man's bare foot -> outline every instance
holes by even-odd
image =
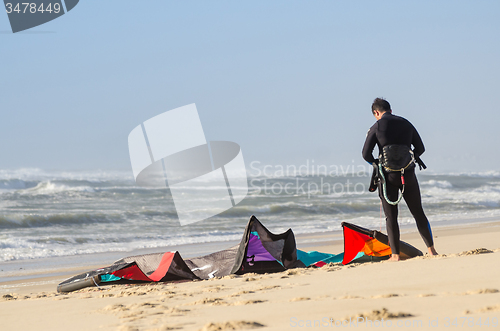
[[[432,256],[436,256],[439,255],[435,249],[434,246],[432,246],[428,248],[428,254]]]
[[[395,262],[400,261],[400,258],[399,254],[392,254],[390,259],[388,259],[388,261]]]

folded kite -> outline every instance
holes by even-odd
[[[252,216],[247,225],[239,245],[204,256],[190,259],[183,259],[178,251],[140,255],[123,258],[115,262],[110,266],[85,273],[72,277],[59,284],[57,288],[57,292],[68,292],[91,286],[97,286],[101,284],[111,284],[137,282],[159,282],[184,280],[207,279],[226,276],[230,274],[261,273],[268,273],[284,271],[293,268],[301,268],[309,266],[321,267],[329,263],[343,263],[372,261],[386,258],[391,254],[387,236],[377,231],[371,231],[346,222],[342,223],[344,231],[344,252],[338,255],[313,251],[307,252],[297,250],[294,234],[291,229],[281,234],[274,234],[264,227],[256,217]],[[418,256],[423,254],[419,250],[401,241],[401,254],[403,258]]]

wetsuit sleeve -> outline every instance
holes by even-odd
[[[412,144],[414,147],[414,154],[418,157],[424,153],[425,149],[423,142],[420,136],[415,128],[413,127]]]
[[[375,160],[375,159],[372,154],[374,148],[377,142],[376,132],[375,125],[370,128],[370,129],[367,134],[362,153],[363,158],[369,163],[372,164]]]

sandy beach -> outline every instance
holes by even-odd
[[[115,331],[346,330],[500,330],[500,155],[498,145],[500,138],[500,42],[500,0],[464,1],[202,1],[156,1],[4,0],[5,13],[0,16],[0,331]],[[398,227],[402,243],[397,250]]]
[[[410,329],[499,329],[500,305],[500,221],[434,229],[436,248],[441,255],[437,257],[422,257],[396,263],[386,262],[347,265],[331,264],[319,269],[310,268],[289,270],[281,273],[259,275],[255,274],[235,275],[204,281],[134,285],[117,285],[88,288],[67,294],[56,294],[56,285],[68,276],[27,279],[2,283],[4,291],[8,288],[10,293],[2,293],[0,297],[0,319],[3,330],[233,330],[258,328],[268,330],[340,328],[371,328],[386,327]],[[322,235],[298,238],[298,249],[338,253],[343,251],[343,241]],[[402,239],[424,251],[425,247],[417,232],[402,233]],[[74,274],[91,269],[75,270]]]

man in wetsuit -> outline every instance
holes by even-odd
[[[371,155],[376,144],[380,153],[385,145],[404,145],[410,148],[412,144],[414,148],[413,152],[417,163],[420,155],[425,151],[423,143],[417,131],[410,122],[401,117],[393,115],[389,102],[380,98],[376,98],[372,105],[372,112],[377,121],[368,131],[362,154],[364,159],[371,164],[379,162]],[[422,207],[420,191],[417,179],[415,173],[415,166],[414,164],[404,170],[404,182],[405,186],[403,197],[417,224],[418,230],[428,248],[429,255],[437,255],[434,245],[430,225]],[[378,186],[379,194],[386,217],[386,226],[392,253],[390,260],[395,261],[399,261],[400,243],[400,234],[398,222],[398,206],[390,204],[385,199],[383,194],[382,183],[379,181]],[[403,185],[401,178],[401,172],[383,172],[386,180],[386,188],[387,196],[391,202],[397,200],[399,192]]]

